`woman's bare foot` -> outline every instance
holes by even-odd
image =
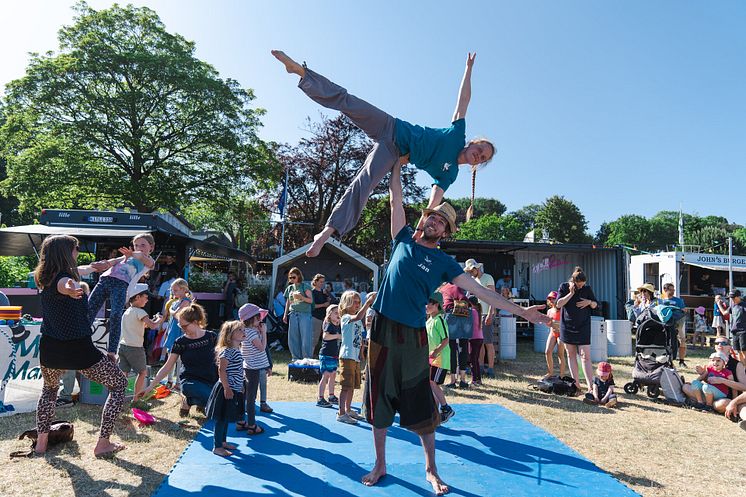
[[[272,55],[285,65],[285,67],[288,73],[295,74],[299,75],[302,79],[305,75],[305,69],[302,65],[297,63],[283,52],[279,50],[271,50]]]
[[[374,486],[382,477],[386,476],[386,472],[385,465],[380,465],[376,464],[371,472],[363,476],[361,480],[364,485],[369,486]]]
[[[436,472],[427,472],[426,477],[427,481],[432,485],[433,490],[436,495],[443,495],[449,492],[449,488],[440,478]]]
[[[327,226],[319,233],[314,236],[314,240],[312,244],[306,252],[306,256],[311,258],[318,256],[322,249],[324,245],[335,231],[334,228]]]
[[[236,450],[237,448],[237,446],[236,445],[225,442],[223,444],[223,448],[224,448],[228,450]]]
[[[228,450],[224,448],[214,448],[212,452],[217,455],[221,456],[222,457],[228,457],[234,454]]]
[[[119,443],[111,442],[107,439],[100,438],[94,450],[95,457],[99,458],[103,458],[110,457],[120,451],[124,450],[127,447],[124,445]]]

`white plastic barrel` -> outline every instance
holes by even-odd
[[[516,317],[500,317],[500,359],[507,360],[514,360],[516,357]]]
[[[595,363],[602,361],[606,361],[608,358],[608,345],[605,330],[605,323],[603,318],[598,316],[591,316],[591,361]]]
[[[534,324],[534,351],[540,353],[544,353],[548,335],[552,329],[550,327],[540,323]]]
[[[608,356],[633,356],[633,351],[631,333],[632,323],[628,320],[606,320],[605,324],[608,344]]]

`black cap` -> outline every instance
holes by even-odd
[[[730,291],[729,294],[729,298],[741,297],[741,295],[742,295],[740,290],[736,289],[737,290]]]

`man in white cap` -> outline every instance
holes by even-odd
[[[435,441],[434,432],[441,419],[431,391],[428,358],[428,342],[425,328],[427,303],[434,291],[445,281],[449,281],[496,307],[524,317],[527,321],[549,323],[549,318],[538,311],[545,306],[523,308],[486,289],[465,273],[456,260],[438,249],[438,242],[456,231],[456,213],[447,202],[423,211],[424,222],[417,234],[407,226],[402,196],[401,168],[398,164],[392,171],[390,181],[391,233],[395,243],[386,272],[373,307],[376,312],[369,337],[368,367],[364,397],[364,409],[367,420],[373,427],[376,461],[373,470],[362,478],[364,485],[373,486],[386,474],[385,443],[388,427],[392,424],[397,411],[400,416],[400,426],[417,433],[425,450],[426,477],[436,495],[446,494],[449,490],[438,474],[435,462]]]
[[[494,369],[495,349],[494,344],[493,321],[495,315],[495,311],[489,303],[480,299],[482,328],[484,340],[482,349],[479,355],[480,360],[478,365],[471,366],[482,368],[486,360],[487,368],[485,372],[488,377],[494,376]],[[464,271],[472,276],[481,286],[490,290],[495,291],[495,282],[493,277],[483,271],[484,265],[472,258],[466,261]]]

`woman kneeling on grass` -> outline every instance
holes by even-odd
[[[176,339],[166,362],[157,373],[150,385],[137,393],[136,398],[139,398],[157,386],[175,367],[177,360],[181,359],[182,366],[179,377],[183,402],[179,412],[182,417],[187,416],[191,405],[196,405],[198,409],[203,411],[209,397],[212,388],[218,378],[214,352],[217,341],[217,336],[214,332],[205,330],[206,316],[203,308],[197,304],[190,304],[178,311],[175,317],[184,334]]]

